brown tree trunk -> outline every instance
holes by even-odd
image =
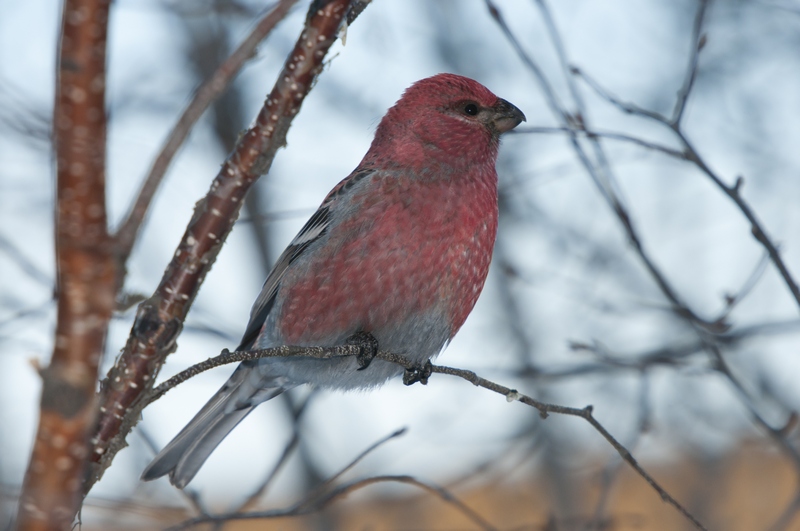
[[[54,138],[57,161],[57,196],[55,237],[57,266],[57,324],[54,348],[50,365],[41,372],[43,384],[39,425],[22,491],[17,526],[21,530],[69,529],[81,502],[81,485],[88,454],[88,441],[95,423],[98,366],[103,354],[108,324],[114,307],[116,270],[113,240],[108,236],[105,200],[105,144],[106,140],[105,93],[105,54],[109,0],[67,0],[64,7],[58,68],[58,79],[54,118]]]

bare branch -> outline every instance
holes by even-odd
[[[492,0],[484,0],[490,14],[502,31],[525,65],[529,68],[536,78],[541,88],[545,95],[545,100],[555,115],[560,116],[566,115],[564,108],[543,72],[536,62],[530,57],[514,35],[506,23],[500,11]]]
[[[578,131],[565,127],[519,127],[507,133],[508,135],[529,134],[552,134],[556,133],[575,134],[581,135],[590,138],[603,138],[631,143],[650,150],[657,151],[681,160],[688,160],[686,153],[677,150],[673,148],[652,142],[633,136],[622,133],[610,131],[592,130],[582,130]]]
[[[252,491],[238,507],[234,512],[243,512],[254,506],[265,493],[269,486],[286,463],[291,455],[297,447],[300,441],[300,433],[296,424],[291,437],[285,446],[283,451],[274,465],[263,481]],[[306,405],[307,401],[302,407]]]
[[[718,175],[708,166],[682,131],[678,129],[676,133],[685,146],[689,160],[693,161],[736,205],[751,225],[751,233],[760,244],[765,248],[771,259],[798,306],[800,309],[800,288],[782,258],[778,247],[767,234],[765,229],[750,206],[743,198],[741,194],[743,179],[738,177],[734,186],[727,186]]]
[[[178,531],[194,527],[201,524],[245,520],[276,518],[307,515],[317,512],[339,499],[357,490],[379,483],[400,483],[414,486],[436,496],[443,501],[451,505],[481,529],[488,531],[497,531],[497,529],[486,521],[472,509],[443,488],[433,484],[424,482],[407,475],[385,475],[372,477],[351,482],[341,485],[330,491],[326,492],[324,496],[311,500],[305,500],[290,508],[249,513],[229,514],[194,518],[167,529],[166,531]]]
[[[795,301],[800,309],[800,288],[783,260],[777,246],[767,234],[763,226],[750,206],[742,197],[741,190],[744,182],[743,178],[738,177],[733,185],[728,185],[710,167],[702,158],[681,128],[679,123],[673,124],[671,120],[658,113],[650,111],[631,103],[624,102],[613,95],[584,73],[577,69],[573,69],[598,95],[622,111],[631,114],[656,121],[672,130],[683,145],[686,159],[694,164],[727,196],[733,201],[751,225],[751,232],[758,242],[764,247]]]
[[[634,115],[645,117],[664,124],[669,124],[669,119],[660,113],[643,108],[631,102],[626,102],[613,95],[603,87],[583,70],[577,67],[572,67],[571,71],[575,75],[580,77],[596,94],[616,107],[624,113]]]
[[[556,116],[564,125],[574,152],[601,194],[620,222],[632,246],[655,283],[671,304],[676,314],[691,323],[713,333],[717,333],[726,330],[726,323],[716,323],[702,318],[693,311],[675,289],[647,251],[630,214],[622,199],[616,190],[616,185],[604,151],[596,136],[587,132],[587,137],[591,143],[597,162],[594,162],[579,141],[579,131],[587,131],[587,118],[580,108],[582,102],[579,96],[576,100],[579,110],[576,116],[571,115],[560,102],[539,66],[527,53],[505,22],[498,8],[489,0],[485,0],[491,15],[513,47],[522,61],[531,71],[539,84],[549,106]],[[545,3],[539,3],[562,65],[566,69],[568,64],[565,53],[553,21]],[[575,68],[565,74],[574,73]],[[575,95],[578,89],[574,88]]]
[[[158,399],[175,387],[191,378],[214,368],[225,365],[249,360],[273,357],[312,357],[318,359],[328,359],[342,357],[356,356],[360,352],[361,346],[352,344],[329,347],[316,347],[284,346],[248,351],[236,351],[232,352],[224,348],[221,354],[194,365],[173,376],[166,381],[151,390],[142,400],[145,407]],[[383,355],[391,356],[390,352]]]
[[[677,127],[680,123],[682,117],[697,74],[697,68],[700,52],[705,44],[705,36],[701,34],[702,29],[705,16],[710,0],[700,0],[698,9],[694,19],[691,41],[691,50],[689,64],[686,76],[683,84],[679,91],[671,119],[670,120],[673,127]]]
[[[104,351],[107,328],[114,306],[117,271],[113,242],[107,231],[105,184],[106,125],[105,102],[105,63],[109,0],[66,0],[63,8],[54,117],[54,129],[57,170],[56,244],[58,308],[55,343],[50,365],[41,372],[43,383],[38,428],[20,499],[17,530],[69,529],[81,503],[81,481],[84,476],[89,452],[87,446],[96,418],[95,390],[98,377],[98,367]]]
[[[800,479],[800,454],[786,438],[784,429],[771,426],[764,418],[755,407],[751,398],[741,382],[732,372],[720,350],[716,345],[710,344],[707,347],[711,354],[717,370],[728,379],[739,395],[741,401],[749,411],[755,423],[761,427],[767,434],[781,449],[784,453],[792,462],[799,479]],[[793,412],[789,417],[790,422],[795,415],[797,414]]]
[[[608,432],[592,415],[593,407],[575,408],[541,402],[524,394],[481,377],[471,371],[443,366],[431,365],[431,372],[459,377],[475,385],[505,396],[509,402],[518,401],[538,410],[542,418],[547,418],[550,413],[579,417],[586,421],[607,440],[619,454],[662,498],[666,502],[673,506],[699,529],[706,529],[693,516],[641,467],[631,453]],[[355,343],[331,347],[317,347],[282,346],[274,348],[232,352],[224,350],[222,354],[187,369],[155,388],[144,402],[148,403],[158,398],[175,386],[200,373],[225,364],[272,357],[306,357],[318,359],[327,359],[359,355],[362,347]],[[375,357],[381,360],[395,363],[408,370],[416,367],[407,357],[380,350]],[[217,520],[202,520],[194,519],[192,524]]]
[[[138,421],[145,402],[139,399],[151,388],[153,380],[167,355],[176,349],[176,341],[193,300],[238,215],[244,196],[258,177],[268,171],[278,149],[285,144],[286,135],[293,119],[322,69],[324,57],[334,41],[352,0],[318,0],[312,3],[301,35],[289,56],[253,126],[244,134],[212,183],[208,195],[197,204],[192,218],[174,256],[153,296],[140,305],[127,345],[101,386],[100,419],[94,439],[93,468],[84,485],[84,493],[88,491],[110,464],[117,451],[125,446],[125,437]]]
[[[462,378],[478,386],[505,396],[508,401],[518,401],[538,410],[542,418],[546,418],[550,413],[579,417],[585,420],[608,441],[619,454],[661,497],[666,502],[674,507],[698,529],[702,530],[706,529],[693,515],[676,500],[647,472],[641,467],[631,453],[620,443],[594,418],[592,406],[587,406],[581,409],[540,402],[511,388],[506,387],[483,378],[471,371],[441,366],[433,366],[433,373],[448,374]]]

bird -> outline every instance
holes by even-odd
[[[364,337],[377,342],[376,348],[398,354],[420,366],[437,356],[456,334],[475,305],[487,277],[498,226],[497,158],[501,136],[527,119],[520,110],[473,79],[447,72],[414,82],[380,121],[369,149],[357,168],[331,191],[276,262],[254,304],[238,352],[284,345],[311,346],[336,346]],[[306,357],[272,358],[243,361],[223,386],[142,472],[144,482],[168,475],[171,483],[182,490],[195,476],[216,447],[257,406],[298,385],[309,384],[318,388],[343,390],[376,388],[405,371],[400,365],[378,359],[366,362],[352,357],[320,359]]]

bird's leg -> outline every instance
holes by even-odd
[[[422,383],[423,385],[427,385],[428,379],[432,373],[432,365],[429,359],[421,366],[409,368],[405,370],[403,377],[403,383],[408,386],[418,382]]]
[[[355,345],[359,346],[359,352],[356,356],[356,360],[359,366],[357,370],[361,371],[368,367],[379,351],[379,345],[377,340],[371,333],[360,331],[349,337],[346,341],[347,344]]]

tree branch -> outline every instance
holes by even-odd
[[[726,329],[725,323],[717,323],[704,319],[694,312],[675,289],[647,250],[630,213],[624,202],[616,190],[616,185],[604,151],[596,136],[587,131],[587,117],[577,90],[571,81],[567,81],[575,97],[578,112],[572,115],[559,100],[552,87],[539,66],[526,51],[506,23],[499,10],[491,0],[484,0],[492,17],[516,52],[520,59],[529,69],[537,81],[551,110],[563,125],[576,155],[599,191],[619,221],[638,257],[662,293],[669,301],[676,315],[712,333],[718,333]],[[575,71],[567,67],[568,63],[565,52],[553,20],[544,1],[537,0],[566,77]],[[592,159],[579,141],[580,132],[585,132],[594,152],[596,161]]]
[[[687,73],[678,94],[672,116],[669,122],[674,126],[678,126],[684,113],[688,99],[696,79],[698,61],[701,49],[705,46],[705,36],[701,34],[705,17],[710,0],[700,0],[698,9],[695,15],[692,31],[691,44],[692,48]]]
[[[57,198],[55,226],[58,294],[55,346],[49,366],[41,372],[43,383],[38,428],[21,495],[16,527],[20,530],[68,529],[81,504],[81,485],[89,452],[87,446],[96,418],[95,388],[98,377],[98,366],[103,354],[108,324],[114,307],[116,272],[113,243],[107,231],[105,184],[106,117],[105,110],[105,63],[109,0],[67,0],[63,8],[54,117],[54,136],[57,165]]]
[[[733,185],[726,184],[719,175],[710,168],[687,137],[680,124],[656,112],[645,109],[635,104],[623,101],[602,87],[583,71],[573,67],[573,73],[580,76],[599,96],[625,113],[649,119],[661,124],[672,130],[683,146],[685,154],[684,158],[695,165],[703,173],[735,204],[749,222],[751,226],[751,232],[756,240],[763,246],[798,306],[800,309],[800,288],[782,258],[778,247],[767,234],[765,229],[750,206],[741,195],[741,189],[745,180],[739,176]]]
[[[183,522],[166,530],[169,531],[178,531],[191,528],[204,523],[220,523],[232,521],[303,516],[317,512],[339,499],[355,491],[377,483],[400,483],[414,486],[434,495],[455,508],[481,529],[485,531],[497,531],[497,529],[485,520],[473,510],[445,489],[439,486],[424,482],[407,475],[385,475],[372,477],[354,481],[341,485],[319,497],[302,501],[298,504],[289,508],[257,512],[206,516],[197,517]]]
[[[99,479],[118,451],[126,445],[125,438],[138,421],[145,402],[139,399],[151,388],[153,380],[168,354],[174,351],[185,318],[201,284],[216,258],[237,217],[245,194],[258,177],[268,171],[277,150],[285,144],[288,128],[322,68],[325,55],[334,41],[350,5],[351,0],[316,0],[311,6],[302,32],[254,124],[242,137],[214,180],[206,197],[199,201],[176,252],[153,296],[140,305],[128,342],[101,387],[100,419],[93,439],[92,468],[84,484],[84,494]]]
[[[603,426],[593,415],[593,407],[575,408],[541,402],[529,396],[481,377],[471,371],[443,366],[431,365],[432,373],[445,374],[461,378],[475,385],[502,395],[510,402],[518,401],[538,410],[542,419],[547,418],[551,414],[567,415],[582,418],[607,440],[619,454],[660,496],[663,500],[674,507],[698,529],[702,530],[706,529],[695,517],[674,498],[644,469],[627,449],[614,437]],[[362,346],[357,343],[330,347],[311,346],[307,347],[293,346],[282,346],[273,348],[231,352],[225,349],[220,355],[190,367],[153,389],[144,401],[147,405],[157,399],[174,387],[203,372],[222,365],[243,361],[274,357],[305,357],[317,359],[328,359],[341,357],[356,356],[361,352]],[[415,365],[406,357],[385,351],[379,351],[374,358],[397,364],[406,369],[414,369]],[[207,520],[203,517],[189,521],[193,524],[216,521],[214,516]],[[268,512],[255,514],[276,516],[278,513]],[[294,514],[308,514],[303,511]],[[250,516],[254,518],[267,516]],[[286,516],[284,511],[279,515]]]
[[[174,157],[187,138],[190,131],[209,106],[226,91],[228,87],[248,60],[252,58],[257,47],[285,17],[297,0],[280,0],[256,25],[251,32],[239,46],[197,90],[192,99],[169,134],[154,162],[129,212],[117,231],[116,236],[121,263],[125,263],[132,250],[149,207]]]

